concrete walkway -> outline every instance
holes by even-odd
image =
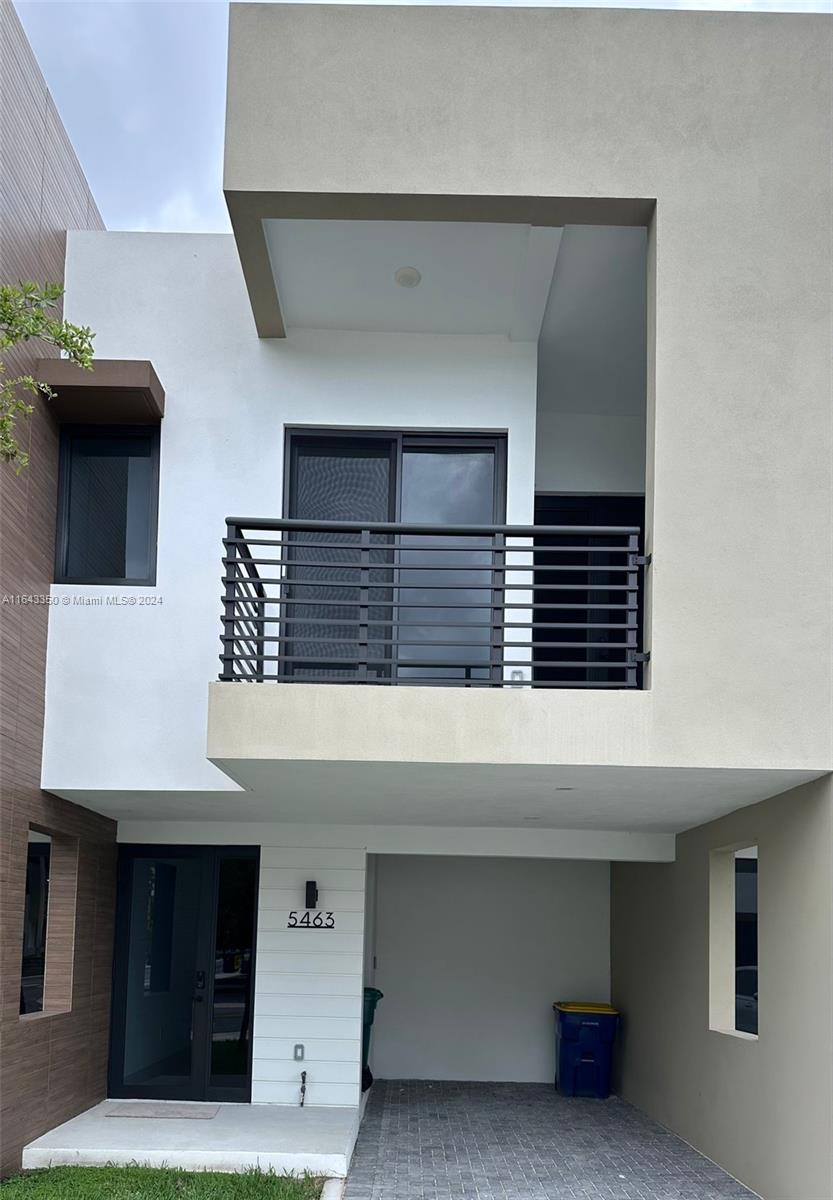
[[[27,1144],[23,1151],[23,1167],[29,1169],[60,1165],[105,1165],[111,1163],[177,1167],[194,1170],[240,1171],[256,1167],[300,1174],[305,1171],[335,1177],[344,1177],[359,1127],[360,1108],[295,1107],[272,1105],[175,1103],[156,1101],[105,1101]]]
[[[749,1200],[754,1194],[673,1135],[630,1106],[618,1100],[598,1101],[563,1098],[546,1085],[378,1081],[373,1087],[348,1176],[344,1200],[646,1200]]]

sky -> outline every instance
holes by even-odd
[[[207,232],[226,232],[230,229],[222,193],[222,161],[228,4],[215,0],[15,0],[17,10],[108,229]],[[833,0],[563,0],[516,0],[521,5],[600,7],[676,8],[747,11],[832,11]]]

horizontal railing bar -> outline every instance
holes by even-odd
[[[373,646],[388,645],[419,647],[447,647],[454,649],[459,647],[516,649],[523,648],[579,649],[583,648],[602,649],[634,649],[625,642],[563,642],[532,640],[524,641],[483,639],[475,641],[460,640],[456,638],[452,641],[422,639],[414,640],[380,637],[370,632],[366,641]],[[270,643],[286,644],[301,643],[305,645],[320,646],[352,644],[350,637],[314,637],[295,634],[290,636],[282,635],[259,636],[245,635],[238,637],[227,636],[220,639],[227,644],[260,645]],[[622,626],[620,631],[628,633],[627,626]],[[237,654],[223,656],[234,658]]]
[[[284,625],[356,625],[382,625],[405,629],[493,629],[493,622],[488,620],[408,620],[398,617],[375,617],[360,621],[358,617],[277,617],[234,617],[235,625],[246,619],[258,625],[280,623]],[[527,620],[505,620],[501,624],[501,629],[531,629],[533,624]],[[548,605],[552,608],[565,608],[569,611],[601,607],[597,605]],[[534,629],[559,629],[559,623],[536,620]],[[634,612],[628,605],[605,605],[603,611]],[[593,620],[587,620],[588,629],[598,629],[599,625]],[[616,628],[628,629],[624,623]]]
[[[329,677],[319,675],[312,677],[287,675],[278,677],[265,677],[265,681],[285,683],[345,684],[356,683],[374,686],[447,686],[461,688],[477,687],[560,688],[566,687],[573,688],[634,690],[638,685],[626,681],[544,680],[511,681],[506,680],[451,678],[440,677],[404,678],[381,676],[369,679],[360,675]],[[585,664],[568,664],[571,668],[581,669]],[[478,669],[488,670],[487,666]],[[619,670],[626,669],[620,665]]]
[[[490,592],[511,590],[530,591],[534,588],[533,583],[486,582],[430,583],[405,583],[401,581],[394,583],[387,583],[370,580],[366,586],[374,588],[421,590],[430,592],[439,591],[467,592],[476,591]],[[350,588],[356,591],[361,586],[358,581],[320,580],[313,581],[300,579],[263,577],[260,581],[264,584],[300,587],[335,588]],[[625,584],[588,583],[578,585],[547,584],[548,591],[566,590],[570,588],[583,591],[598,589],[607,591],[614,590],[636,591],[636,588]],[[240,582],[231,576],[223,576],[220,581],[230,584]],[[609,568],[588,568],[584,571],[609,570]],[[242,598],[254,602],[256,598],[247,596]]]
[[[274,566],[290,568],[302,574],[286,575],[284,581],[299,584],[310,583],[314,585],[329,581],[304,580],[302,572],[309,570],[368,571],[372,572],[387,571],[424,571],[485,572],[502,575],[511,572],[584,572],[589,571],[634,572],[637,568],[629,564],[592,564],[588,563],[568,564],[508,564],[455,562],[451,563],[410,563],[399,560],[389,563],[374,562],[372,557],[368,563],[357,560],[346,562],[329,562],[317,560],[291,562],[281,559],[250,560],[258,566]],[[235,576],[235,582],[256,584],[270,581],[259,574],[256,580],[250,577]],[[486,549],[465,551],[467,553],[504,553]],[[234,565],[241,560],[224,557],[223,562],[228,566]],[[631,553],[623,547],[622,553]]]
[[[413,609],[418,608],[471,611],[494,607],[487,601],[480,601],[476,604],[409,600],[405,602],[389,599],[369,598],[368,605],[372,608],[396,608]],[[553,610],[559,608],[571,610],[586,608],[605,610],[611,609],[635,611],[637,607],[636,601],[621,605],[614,605],[602,603],[558,605],[542,601],[517,602],[507,601],[498,604],[501,609],[540,610]],[[332,608],[359,607],[359,601],[350,599],[338,600],[306,599],[295,597],[270,596],[265,598],[246,598],[245,603],[284,606],[288,605]],[[636,590],[618,587],[598,589],[574,585],[566,585],[558,591],[574,590],[584,592],[595,590],[621,590],[636,594]],[[230,604],[238,604],[245,601],[235,599],[226,601]],[[276,617],[261,619],[276,620],[283,618]]]
[[[528,537],[544,535],[559,535],[582,532],[590,536],[609,535],[632,535],[640,533],[640,526],[514,525],[491,525],[483,524],[451,525],[431,523],[421,524],[402,522],[366,522],[322,520],[251,518],[230,517],[226,519],[226,526],[233,526],[240,530],[252,530],[330,532],[369,532],[409,534],[422,534],[442,536],[479,536],[497,534]],[[242,539],[250,543],[252,539]]]
[[[507,544],[497,547],[490,541],[488,545],[468,547],[458,544],[420,542],[413,546],[392,542],[370,542],[371,551],[424,551],[428,550],[446,552],[498,549],[503,553],[516,554],[540,554],[577,552],[608,552],[619,553],[628,552],[631,548],[625,545],[603,546],[533,544],[518,546]],[[241,538],[224,538],[223,543],[226,547],[238,545],[249,546],[288,547],[296,549],[320,549],[344,551],[351,550],[366,550],[368,546],[353,542],[315,542],[304,540]],[[577,536],[584,531],[576,527]],[[258,557],[257,562],[270,561]],[[249,560],[236,558],[242,562]]]
[[[592,663],[585,661],[567,661],[531,659],[514,660],[502,658],[498,660],[483,659],[470,661],[464,660],[419,659],[377,658],[352,656],[348,657],[334,656],[319,659],[306,655],[234,655],[219,655],[220,661],[250,662],[305,663],[311,669],[324,669],[330,666],[349,665],[359,662],[369,667],[403,668],[421,670],[425,668],[446,669],[488,670],[493,667],[506,668],[544,668],[565,667],[573,669],[583,669],[589,667],[620,669],[632,665],[628,662]],[[490,649],[487,642],[483,649]]]

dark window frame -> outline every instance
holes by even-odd
[[[490,451],[494,457],[494,471],[491,519],[487,526],[506,524],[508,476],[508,430],[429,429],[335,426],[303,426],[285,425],[283,492],[283,512],[286,519],[292,518],[296,491],[298,451],[313,446],[316,450],[349,454],[351,449],[360,451],[370,444],[378,443],[381,448],[379,457],[388,457],[390,473],[387,521],[402,524],[403,459],[406,452],[446,452],[450,454],[462,449]],[[284,661],[279,669],[283,677],[295,675],[297,667]],[[492,608],[496,604],[498,593],[496,588],[492,594]],[[281,634],[288,634],[289,625],[281,623]],[[394,683],[408,683],[405,678],[389,680]],[[391,627],[387,627],[384,636],[391,636]],[[291,655],[292,647],[287,640],[285,644]]]
[[[159,496],[160,429],[158,425],[95,425],[62,425],[60,435],[59,469],[55,569],[55,584],[83,584],[99,586],[156,586]],[[73,439],[81,438],[141,438],[150,438],[151,477],[148,514],[149,530],[149,571],[145,577],[106,577],[69,575],[66,571],[69,543],[69,495]]]
[[[315,442],[340,448],[377,440],[391,445],[392,499],[391,512],[388,518],[391,522],[401,522],[402,455],[405,449],[444,450],[452,452],[458,448],[475,448],[479,446],[493,450],[495,457],[495,475],[493,505],[494,524],[504,524],[506,520],[508,463],[508,432],[504,430],[478,431],[448,429],[368,428],[344,426],[312,427],[285,425],[283,495],[283,514],[288,519],[291,513],[295,470],[295,453],[297,446],[304,442]]]

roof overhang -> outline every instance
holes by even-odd
[[[151,362],[146,360],[112,359],[94,359],[92,369],[87,370],[66,359],[48,358],[37,361],[36,380],[47,385],[54,393],[50,409],[60,423],[97,424],[151,424],[160,422],[164,416],[165,392]]]
[[[539,228],[556,228],[571,224],[646,226],[650,220],[655,201],[645,198],[630,199],[508,196],[472,196],[334,193],[289,193],[233,189],[226,186],[225,196],[258,335],[262,338],[285,338],[286,328],[280,297],[280,282],[269,251],[266,223],[275,220],[310,220],[432,222],[468,222],[526,225]]]

